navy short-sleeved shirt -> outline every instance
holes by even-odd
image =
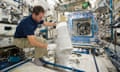
[[[44,21],[42,20],[38,23],[32,19],[32,15],[31,15],[27,17],[21,21],[18,25],[16,29],[16,31],[14,35],[15,38],[27,38],[28,35],[34,35],[34,32],[38,25],[39,24],[43,24]]]

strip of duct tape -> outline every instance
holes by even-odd
[[[43,63],[57,67],[65,69],[70,70],[74,72],[85,72],[85,71],[77,69],[76,69],[69,67],[61,65],[54,63],[48,62],[50,61],[41,60]]]
[[[82,54],[89,54],[89,52],[87,51],[83,52],[85,51],[74,51],[71,53]]]

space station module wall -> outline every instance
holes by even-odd
[[[62,65],[66,66],[69,64],[67,64],[69,60],[69,58],[67,58],[71,55],[71,51],[73,47],[72,48],[72,44],[70,36],[68,29],[67,24],[66,22],[62,22],[58,24],[56,28],[57,30],[57,39],[56,43],[57,41],[56,55],[56,63]]]

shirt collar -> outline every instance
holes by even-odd
[[[38,24],[32,17],[32,15],[30,15],[31,20],[35,23]]]

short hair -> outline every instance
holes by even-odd
[[[33,14],[34,12],[37,16],[40,12],[45,13],[45,11],[43,7],[41,6],[34,6],[32,12]]]

